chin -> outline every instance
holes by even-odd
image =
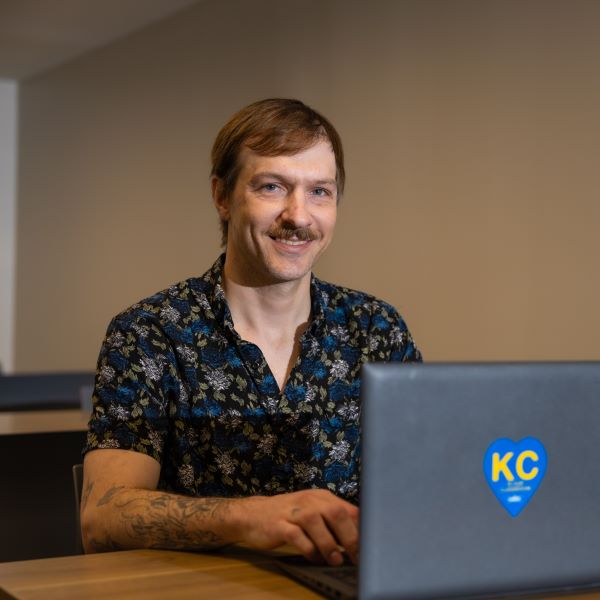
[[[302,264],[283,265],[279,264],[280,265],[275,264],[267,265],[267,271],[271,277],[279,282],[286,282],[299,280],[306,276],[312,270],[312,262],[305,263],[303,260]]]
[[[278,283],[290,282],[299,280],[305,277],[309,271],[305,270],[301,271],[293,270],[295,271],[289,270],[283,271],[277,270],[279,271],[271,271],[269,272],[273,280]]]

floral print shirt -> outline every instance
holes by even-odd
[[[94,394],[94,405],[84,452],[100,448],[120,448],[145,453],[161,463],[159,488],[183,494],[221,497],[275,494],[309,488],[325,488],[350,501],[357,502],[360,460],[359,433],[361,366],[364,362],[389,361],[421,361],[421,357],[403,320],[393,307],[369,295],[323,282],[312,275],[311,284],[312,319],[301,339],[301,352],[281,392],[260,349],[237,335],[221,284],[224,254],[203,277],[185,280],[130,307],[111,321],[99,355]]]

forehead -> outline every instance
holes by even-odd
[[[251,177],[259,172],[274,173],[291,176],[298,175],[314,178],[336,180],[336,165],[334,153],[329,140],[321,140],[311,146],[294,154],[270,156],[261,155],[244,146],[239,156],[240,178]]]

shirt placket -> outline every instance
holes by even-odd
[[[259,398],[259,402],[264,408],[268,415],[272,416],[276,413],[278,402],[279,392],[276,381],[260,348],[253,343],[238,339],[237,344],[238,350],[247,372],[254,383]]]

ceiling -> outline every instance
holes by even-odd
[[[191,5],[200,0],[0,0],[0,78],[22,80],[74,58],[88,51],[111,43]]]

